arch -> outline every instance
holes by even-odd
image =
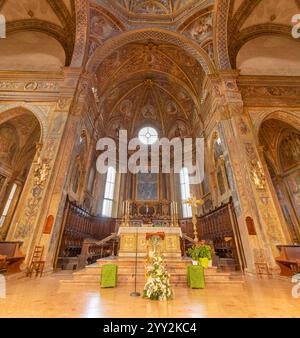
[[[13,104],[9,105],[0,105],[0,124],[2,124],[8,121],[13,118],[24,114],[25,113],[30,113],[34,115],[37,119],[39,121],[41,133],[41,141],[43,144],[47,137],[48,131],[48,126],[46,114],[38,107],[33,105],[27,104]]]
[[[83,0],[75,0],[76,24],[76,28],[75,43],[71,63],[71,67],[81,67],[83,64],[85,59],[87,48],[88,42],[87,44],[88,38],[88,29],[89,25],[88,21],[89,17],[89,4],[87,0],[81,1]]]
[[[289,170],[285,168],[284,164],[283,157],[285,157],[287,149],[282,149],[283,147],[283,142],[287,140],[288,137],[290,142],[291,138],[292,138],[294,142],[297,138],[297,140],[299,144],[300,136],[300,130],[295,129],[292,125],[288,124],[289,128],[281,132],[277,141],[276,148],[277,146],[277,151],[276,155],[278,159],[278,165],[282,172],[288,171]],[[289,143],[289,149],[291,148]],[[299,164],[299,159],[298,162]]]
[[[259,145],[259,135],[260,129],[263,123],[268,120],[272,119],[276,119],[291,125],[292,126],[296,129],[300,131],[300,120],[299,115],[300,111],[275,110],[270,111],[269,109],[269,111],[265,111],[257,117],[253,124],[254,132],[254,137],[257,145]]]
[[[32,19],[30,20],[20,20],[9,22],[7,25],[7,35],[18,32],[30,31],[34,31],[43,33],[52,37],[58,41],[64,49],[66,58],[66,65],[69,65],[71,60],[72,54],[72,46],[69,42],[67,38],[63,29],[55,24],[48,22],[46,26],[44,21],[37,19]]]
[[[278,210],[282,212],[282,218],[286,225],[287,235],[289,232],[289,237],[295,242],[300,241],[300,211],[298,201],[299,174],[300,158],[299,145],[300,139],[299,118],[298,121],[298,129],[296,129],[294,124],[287,116],[287,112],[276,111],[265,116],[260,125],[259,132],[259,137],[258,141],[261,148],[261,161],[263,159],[270,175],[271,185],[274,189],[274,200]]]
[[[223,69],[223,70],[232,68],[230,62],[228,48],[228,19],[230,8],[230,0],[216,0],[215,6],[214,17],[215,26],[214,29],[214,44],[215,62],[218,68]]]
[[[95,73],[98,68],[105,58],[106,58],[120,48],[126,45],[134,42],[152,40],[175,45],[181,48],[198,61],[203,68],[206,74],[211,74],[215,73],[215,68],[206,52],[196,43],[177,33],[162,29],[150,28],[125,32],[108,40],[104,45],[98,47],[87,64],[86,68],[88,72]]]
[[[242,30],[239,35],[238,39],[234,40],[230,47],[230,59],[231,63],[234,68],[236,67],[236,59],[239,52],[242,47],[249,41],[261,36],[272,35],[277,35],[289,38],[294,40],[291,34],[291,28],[288,26],[280,24],[269,23],[267,24],[262,24],[249,27]]]

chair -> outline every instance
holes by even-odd
[[[42,260],[44,249],[44,247],[42,246],[36,246],[34,250],[34,251],[29,269],[27,276],[31,278],[34,271],[37,278],[39,274],[41,278],[42,276],[45,264],[45,262],[46,261]]]

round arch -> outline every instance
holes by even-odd
[[[41,131],[41,142],[45,143],[44,142],[47,136],[48,128],[47,118],[46,117],[44,112],[39,108],[35,106],[26,104],[15,104],[10,105],[6,105],[0,106],[0,124],[2,124],[16,117],[25,114],[23,113],[28,113],[32,114],[36,117],[39,122]]]
[[[122,47],[128,44],[140,41],[152,40],[171,44],[180,47],[197,60],[203,68],[206,74],[215,74],[215,68],[208,55],[198,44],[179,34],[162,29],[147,28],[145,29],[128,31],[112,38],[103,45],[98,47],[88,62],[86,68],[87,72],[95,73],[99,66],[103,61],[106,58]]]
[[[83,66],[88,44],[88,31],[89,23],[88,25],[89,15],[89,5],[88,1],[75,0],[76,22],[76,28],[75,43],[71,63],[71,67],[79,67]]]
[[[295,40],[291,35],[291,31],[290,27],[280,24],[260,24],[262,25],[257,25],[241,30],[240,34],[236,40],[231,44],[229,48],[230,50],[229,55],[232,66],[236,69],[236,59],[240,51],[245,44],[250,41],[263,36],[279,36]]]
[[[253,124],[254,130],[254,135],[256,143],[257,144],[259,144],[259,135],[260,129],[263,123],[268,120],[273,119],[275,119],[291,125],[291,126],[300,131],[300,120],[299,115],[300,111],[295,111],[277,110],[274,110],[270,111],[266,111],[261,114],[254,122]]]
[[[214,41],[215,61],[219,69],[225,70],[226,69],[232,69],[229,57],[228,46],[228,19],[230,7],[230,0],[215,0],[214,20],[215,24],[214,31]]]

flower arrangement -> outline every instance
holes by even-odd
[[[152,239],[154,248],[150,255],[150,261],[146,268],[146,273],[147,281],[145,287],[144,286],[143,298],[147,298],[152,300],[156,300],[163,301],[172,299],[174,295],[173,291],[170,285],[170,276],[167,271],[163,263],[163,259],[157,250],[157,246],[159,239],[158,237]]]
[[[199,257],[200,259],[199,254],[198,246],[197,248],[194,244],[192,247],[188,249],[187,253],[189,257],[192,257],[190,258],[194,261],[198,261]]]

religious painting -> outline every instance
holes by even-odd
[[[140,173],[138,174],[137,175],[137,189],[136,193],[137,197],[137,200],[144,201],[151,201],[158,200],[159,196],[158,195],[158,175],[153,173]]]
[[[282,139],[279,152],[280,152],[280,156],[283,169],[283,170],[287,170],[295,165],[300,162],[300,135],[297,133],[291,133],[284,138]]]

